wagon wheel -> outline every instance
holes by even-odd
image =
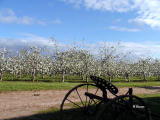
[[[116,103],[120,105],[121,108],[123,108],[124,112],[120,111],[122,112],[117,113],[118,115],[119,116],[115,119],[118,120],[136,120],[134,119],[139,120],[149,120],[151,119],[150,116],[151,118],[150,114],[149,109],[145,103],[142,99],[136,96],[132,95],[122,95],[115,99]]]
[[[148,108],[142,99],[136,96],[132,95],[131,96],[129,95],[123,95],[118,97],[117,97],[111,101],[106,104],[102,111],[98,114],[97,119],[98,120],[151,120],[151,118],[150,113]]]
[[[87,116],[93,116],[96,112],[98,108],[97,106],[102,102],[100,101],[95,99],[91,99],[87,96],[85,94],[86,92],[91,93],[95,95],[97,95],[101,97],[103,96],[103,93],[101,89],[99,88],[94,84],[89,84],[85,83],[87,84],[81,84],[76,86],[69,91],[65,96],[61,104],[60,109],[63,112],[72,111],[76,112],[76,111],[78,112],[78,116],[77,115],[75,112],[76,117],[80,117]],[[72,117],[73,119],[73,116]]]

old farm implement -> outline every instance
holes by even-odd
[[[123,95],[118,95],[118,88],[111,83],[107,81],[106,80],[96,76],[90,76],[91,80],[95,83],[86,83],[78,85],[71,89],[65,96],[60,107],[60,109],[62,112],[70,110],[74,111],[78,111],[79,117],[78,114],[76,120],[85,120],[83,119],[92,120],[151,120],[151,114],[149,109],[145,103],[142,99],[132,94],[132,88],[128,88],[130,89]],[[64,120],[68,118],[66,114],[64,119]]]

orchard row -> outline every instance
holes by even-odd
[[[117,51],[116,47],[112,46],[108,47],[104,46],[106,47],[102,47],[99,51],[98,56],[96,56],[89,51],[83,49],[79,49],[75,47],[65,50],[56,49],[50,54],[44,49],[36,47],[31,47],[27,49],[22,49],[22,50],[18,52],[13,54],[2,48],[0,51],[0,79],[2,82],[4,73],[8,73],[21,77],[23,73],[24,74],[33,76],[31,77],[32,81],[34,82],[37,74],[41,74],[42,78],[46,75],[51,76],[51,75],[55,75],[57,74],[62,76],[62,82],[66,81],[65,80],[65,76],[69,74],[70,75],[77,75],[86,80],[88,80],[89,75],[94,75],[107,77],[111,82],[111,78],[117,77],[120,76],[124,76],[124,77],[126,81],[130,81],[130,77],[139,75],[143,77],[143,80],[146,80],[146,77],[159,76],[160,74],[160,61],[159,59],[147,58],[144,59],[140,58],[137,60],[131,60],[129,56],[129,54],[122,54]]]

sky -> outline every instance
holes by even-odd
[[[51,38],[52,36],[61,47],[67,47],[71,45],[76,44],[81,45],[93,51],[99,46],[106,45],[111,46],[120,43],[122,51],[131,51],[138,55],[143,56],[149,56],[156,57],[160,58],[160,0],[0,0],[0,48],[4,47],[10,49],[18,49],[23,47],[36,45],[39,46],[52,46]]]

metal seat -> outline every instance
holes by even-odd
[[[112,82],[106,81],[106,80],[96,76],[92,76],[92,74],[90,77],[94,82],[97,86],[98,87],[102,89],[108,89],[111,93],[115,95],[116,94],[118,93],[118,88],[111,83]]]

